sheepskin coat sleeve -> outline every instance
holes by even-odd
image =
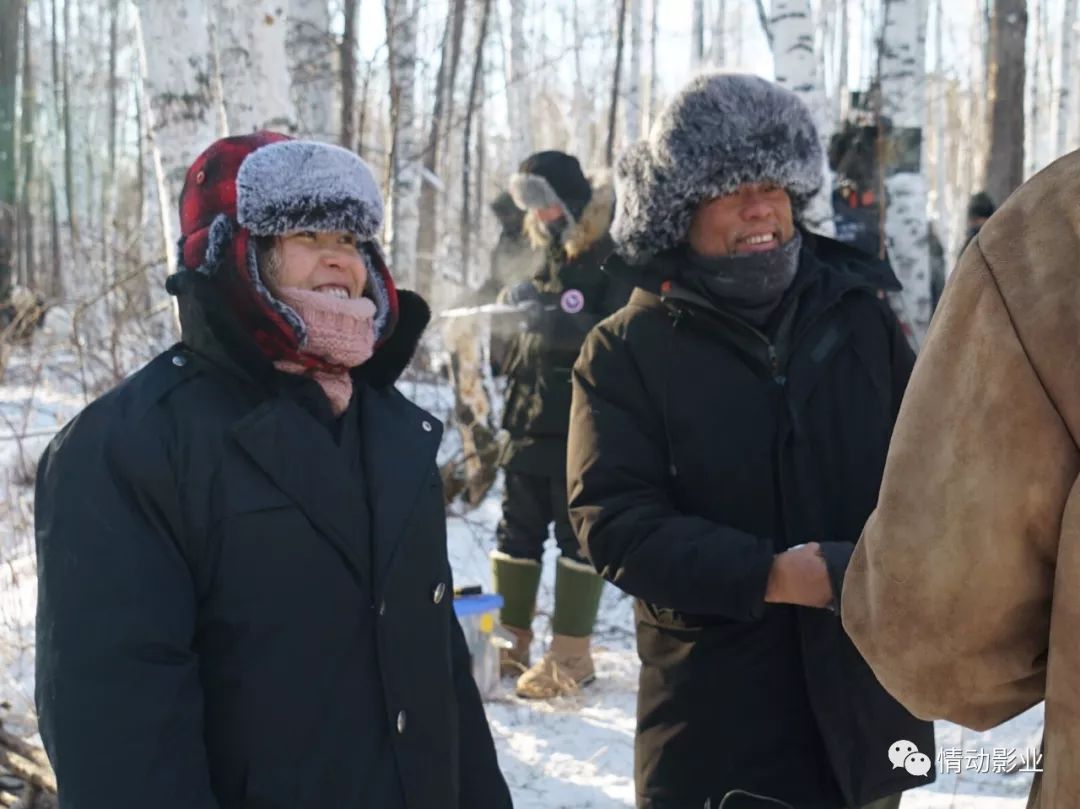
[[[1075,639],[1080,617],[1080,506],[1076,485],[1080,462],[1080,371],[1077,348],[1080,331],[1078,256],[1080,252],[1080,153],[1073,153],[1046,169],[1013,195],[967,248],[946,290],[904,400],[890,449],[879,503],[854,551],[843,587],[844,626],[885,687],[918,716],[950,720],[985,730],[1046,699],[1045,762],[1042,807],[1080,806],[1080,646]]]

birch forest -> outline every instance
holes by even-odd
[[[177,4],[148,0],[4,0],[0,6],[0,304],[19,291],[36,293],[47,310],[60,309],[99,340],[118,328],[150,329],[158,341],[176,336],[162,282],[175,263],[176,201],[184,169],[216,137],[266,128],[342,144],[368,160],[381,179],[388,206],[385,240],[398,281],[442,305],[483,284],[497,223],[486,208],[520,160],[535,148],[565,149],[590,168],[610,165],[623,146],[645,136],[666,99],[695,72],[712,68],[749,70],[777,80],[808,103],[825,143],[846,128],[874,129],[873,176],[883,243],[906,288],[898,305],[920,336],[929,320],[927,233],[933,231],[950,266],[963,243],[966,202],[979,189],[999,203],[1028,176],[1077,146],[1080,131],[1075,84],[1077,0],[621,0],[613,4],[575,0],[383,0],[199,0]],[[805,221],[821,233],[834,233],[831,195],[838,177],[825,165],[831,181],[813,202]]]

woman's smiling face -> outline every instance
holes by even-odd
[[[354,234],[340,231],[319,231],[303,230],[285,234],[276,240],[269,281],[273,286],[295,288],[323,292],[342,298],[360,298],[366,285],[368,271],[359,242]]]

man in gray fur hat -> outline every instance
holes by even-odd
[[[647,141],[632,146],[618,161],[613,237],[636,289],[628,305],[589,334],[574,369],[568,468],[570,517],[577,535],[598,573],[634,597],[641,668],[635,752],[638,809],[689,809],[777,805],[806,809],[893,809],[902,791],[933,781],[933,725],[917,720],[883,690],[842,629],[838,611],[847,560],[875,503],[892,428],[914,359],[896,319],[876,291],[899,287],[887,264],[801,227],[801,213],[822,182],[822,147],[806,107],[791,93],[759,77],[714,73],[695,79],[668,105]]]

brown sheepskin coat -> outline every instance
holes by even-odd
[[[847,570],[842,599],[843,625],[884,686],[918,717],[947,719],[978,730],[990,728],[1045,700],[1044,775],[1033,791],[1030,805],[1042,809],[1076,809],[1080,802],[1080,451],[1080,151],[1056,161],[1011,196],[968,246],[948,286],[911,379],[894,432],[878,506],[867,525]]]

